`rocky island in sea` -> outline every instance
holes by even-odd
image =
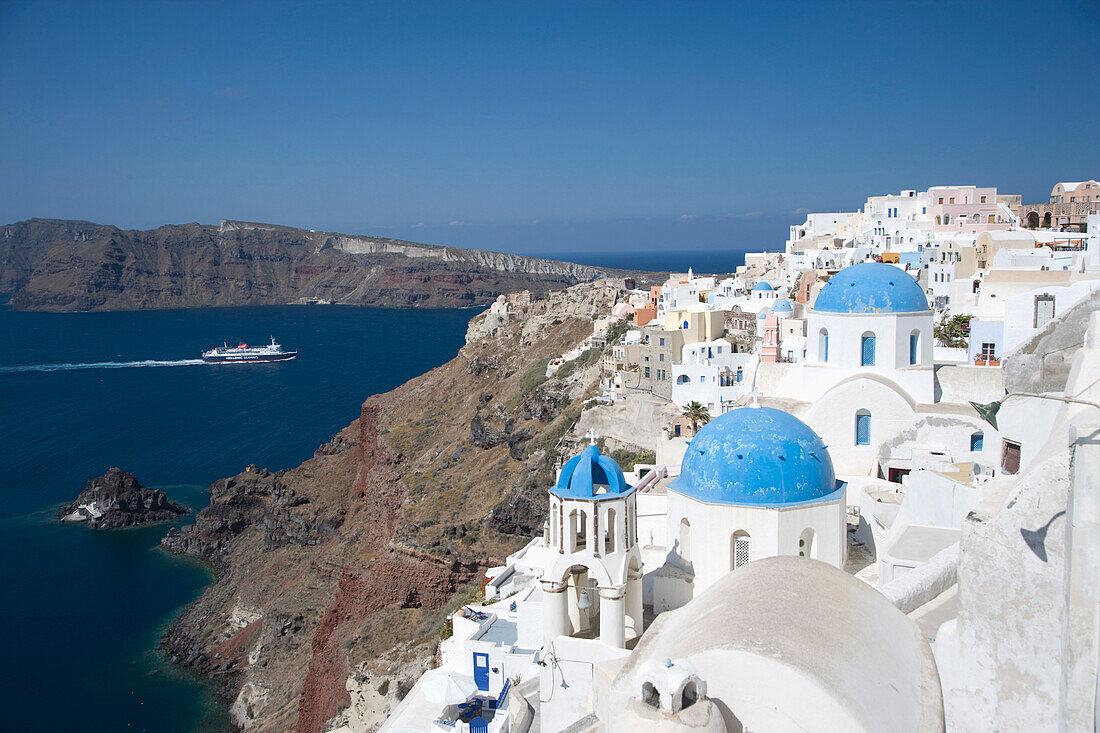
[[[93,529],[106,529],[137,526],[174,519],[189,512],[187,507],[171,502],[164,491],[143,487],[135,476],[116,467],[112,467],[102,476],[89,479],[85,488],[74,502],[62,504],[57,514],[62,521],[85,522]]]

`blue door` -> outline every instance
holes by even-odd
[[[861,362],[861,366],[873,366],[875,363],[875,335],[866,335],[862,337]]]
[[[478,689],[482,691],[489,691],[489,657],[487,653],[481,653],[473,652],[473,676]]]

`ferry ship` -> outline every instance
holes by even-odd
[[[252,363],[285,361],[295,359],[298,352],[285,350],[272,336],[270,345],[251,347],[246,343],[242,343],[235,347],[230,347],[226,345],[202,352],[202,360],[207,363]]]

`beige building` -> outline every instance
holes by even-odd
[[[1087,214],[1100,210],[1100,183],[1095,180],[1074,182],[1059,182],[1052,189],[1049,203],[1037,204],[1018,204],[1012,208],[1020,218],[1022,225],[1030,229],[1043,228],[1084,231],[1087,224]]]

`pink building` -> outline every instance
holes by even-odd
[[[1004,230],[1019,224],[1018,216],[1005,204],[998,202],[996,187],[956,186],[931,187],[926,193],[928,200],[928,216],[932,219],[932,232],[959,233],[979,233],[983,231]]]
[[[763,342],[761,350],[761,361],[768,363],[775,363],[779,361],[779,320],[777,316],[769,314],[764,320],[763,333]]]

